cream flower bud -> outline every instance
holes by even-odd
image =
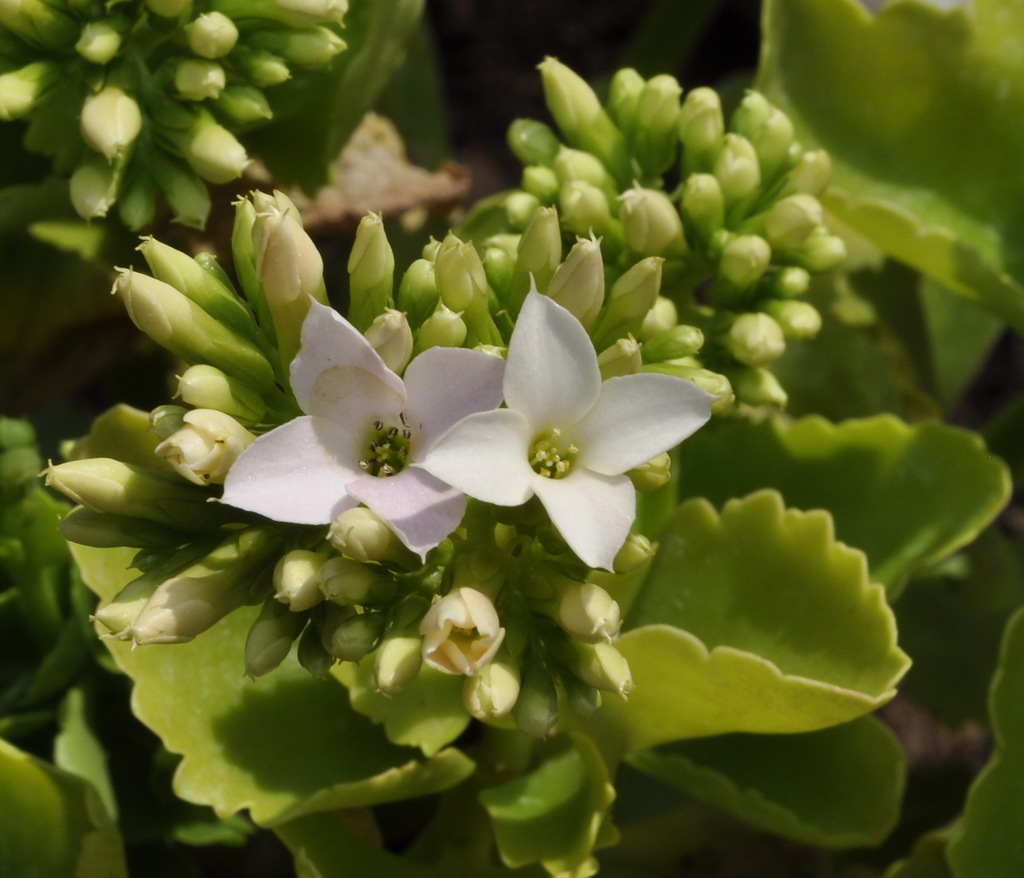
[[[806,269],[795,266],[789,266],[779,271],[771,280],[771,291],[776,296],[787,299],[802,296],[807,292],[810,284],[810,274]]]
[[[267,99],[261,90],[246,84],[230,84],[218,96],[216,102],[218,109],[233,122],[238,125],[243,125],[272,118],[273,112]]]
[[[382,314],[378,315],[365,331],[364,335],[389,368],[397,374],[402,375],[412,356],[414,343],[412,331],[407,318],[402,312],[389,308]]]
[[[180,61],[175,67],[174,84],[179,96],[188,100],[199,101],[218,97],[226,85],[226,74],[224,68],[214,61],[203,59],[187,58]]]
[[[613,567],[614,572],[618,574],[628,574],[637,570],[654,556],[655,548],[647,537],[639,533],[631,533],[624,544],[615,557]]]
[[[220,12],[214,11],[201,14],[186,27],[186,36],[189,47],[195,54],[207,59],[215,59],[225,56],[233,49],[239,38],[239,31],[232,19]]]
[[[725,216],[725,200],[721,185],[716,177],[711,174],[692,174],[686,179],[683,189],[681,209],[689,224],[696,232],[697,236],[706,243],[711,241],[714,234],[723,227]]]
[[[661,191],[634,186],[618,197],[621,203],[620,217],[627,246],[635,252],[647,256],[681,256],[686,249],[681,218],[676,208],[666,194]]]
[[[750,139],[757,151],[762,177],[766,180],[771,180],[792,161],[791,154],[794,148],[795,134],[793,123],[787,115],[777,108],[773,108],[769,115]]]
[[[630,137],[634,157],[647,176],[660,176],[672,165],[678,150],[678,126],[682,88],[673,76],[661,74],[653,77],[645,83],[636,105],[635,128]]]
[[[332,557],[325,562],[319,572],[319,588],[326,599],[340,605],[357,605],[390,597],[395,592],[395,582],[382,567],[357,561],[350,558]]]
[[[442,242],[435,261],[435,270],[439,293],[444,304],[455,311],[464,312],[472,308],[481,298],[486,302],[487,292],[486,274],[475,246],[470,242],[463,242],[451,233]]]
[[[91,617],[91,621],[96,621],[103,625],[109,633],[101,636],[127,639],[130,635],[130,628],[161,582],[157,575],[145,574],[131,582],[122,589],[107,603],[98,608]]]
[[[599,349],[609,345],[627,333],[637,333],[647,314],[655,304],[660,293],[663,257],[646,257],[638,262],[621,275],[611,287],[605,309],[591,333]]]
[[[86,23],[74,48],[82,58],[94,64],[106,64],[116,55],[122,44],[122,36],[119,30],[106,21],[99,20]]]
[[[835,269],[845,261],[847,253],[845,244],[842,239],[829,233],[823,225],[815,230],[798,249],[790,252],[789,257],[800,266],[811,272],[826,272]]]
[[[764,309],[779,325],[786,338],[795,340],[812,338],[820,331],[822,323],[821,313],[809,302],[789,300],[771,300],[764,305]]]
[[[410,552],[377,514],[365,507],[356,507],[341,513],[331,524],[326,538],[338,551],[355,560],[364,562],[373,561],[383,561],[406,562],[412,557]]]
[[[768,119],[773,109],[771,104],[761,93],[754,91],[747,91],[731,118],[731,129],[737,133],[752,140],[761,127]]]
[[[581,679],[588,684],[602,691],[615,692],[624,698],[635,688],[628,663],[616,647],[608,643],[596,644],[576,644],[577,658],[578,662],[577,671]]]
[[[0,121],[9,121],[23,117],[33,110],[42,96],[59,78],[59,68],[51,61],[37,61],[18,69],[0,74]]]
[[[612,77],[608,90],[607,107],[615,123],[626,136],[631,142],[635,134],[635,119],[638,106],[646,81],[637,71],[631,68],[620,68]]]
[[[602,381],[615,377],[634,374],[640,371],[643,363],[641,346],[630,334],[623,338],[617,339],[614,343],[599,354],[597,359]]]
[[[654,304],[645,317],[639,333],[639,339],[645,342],[674,327],[679,323],[678,309],[672,300],[664,296],[658,296]]]
[[[287,605],[293,612],[301,612],[312,608],[323,600],[324,596],[320,588],[320,571],[325,562],[324,557],[318,553],[306,550],[296,549],[288,552],[279,559],[274,569],[273,580],[276,600]]]
[[[141,130],[142,114],[137,102],[120,88],[109,86],[84,100],[80,121],[81,132],[87,144],[110,160],[122,155],[125,149],[134,142]]]
[[[482,721],[499,719],[511,713],[519,696],[521,685],[519,665],[499,659],[495,659],[482,668],[478,674],[466,678],[463,689],[463,703],[467,711],[474,717]]]
[[[771,259],[772,251],[766,240],[756,235],[737,235],[729,240],[722,251],[719,263],[719,271],[722,278],[737,289],[748,289],[758,282],[766,271]]]
[[[804,194],[795,194],[777,201],[768,212],[765,219],[765,237],[773,248],[783,250],[793,249],[803,244],[813,230],[823,223],[823,211],[820,203],[815,197]]]
[[[244,382],[230,376],[215,367],[204,364],[197,364],[187,369],[178,379],[177,396],[190,406],[207,409],[215,409],[231,416],[251,422],[258,422],[265,414],[266,406],[258,392]]]
[[[634,468],[627,473],[637,490],[646,491],[655,490],[669,483],[671,476],[671,459],[669,453],[665,452],[638,467]]]
[[[254,441],[255,437],[231,416],[212,409],[195,409],[184,415],[182,428],[167,438],[156,447],[155,452],[164,457],[178,473],[188,480],[201,485],[222,484],[231,466],[241,453]]]
[[[297,211],[292,204],[282,193],[275,192],[275,197],[254,198],[257,213],[252,231],[257,276],[273,309],[274,303],[289,305],[297,302],[307,304],[310,295],[325,303],[322,257],[312,240],[303,228]]]
[[[517,313],[531,287],[531,281],[539,291],[544,292],[562,260],[562,239],[558,211],[553,207],[543,207],[536,210],[523,232],[518,245],[510,306],[513,313]],[[589,229],[585,229],[581,234],[589,234]]]
[[[819,149],[802,153],[795,166],[786,179],[782,194],[799,193],[805,193],[815,197],[819,196],[826,190],[831,174],[831,160],[828,153],[824,150]]]
[[[758,157],[750,141],[739,135],[730,133],[725,136],[724,145],[715,162],[714,173],[720,184],[727,203],[732,204],[743,200],[754,193],[760,185],[761,179]]]
[[[574,637],[588,643],[597,643],[610,640],[618,634],[622,621],[618,604],[602,587],[590,582],[575,582],[566,580],[560,583],[555,618],[561,627]]]
[[[505,634],[494,605],[486,595],[472,588],[460,587],[437,599],[424,616],[419,629],[423,639],[423,661],[443,673],[473,676],[491,661],[500,646]]]
[[[172,404],[164,404],[153,409],[149,415],[149,430],[158,436],[160,440],[167,439],[184,426],[184,417],[190,410],[184,407]]]
[[[79,216],[85,219],[105,217],[117,198],[120,173],[102,156],[90,155],[76,168],[71,177],[69,185],[71,202]]]
[[[729,329],[726,344],[733,356],[740,362],[750,366],[766,366],[778,360],[785,351],[785,339],[782,330],[777,322],[765,313],[746,313],[738,316]]]
[[[711,171],[721,146],[725,128],[720,98],[716,92],[710,88],[702,87],[690,91],[683,101],[679,119],[679,133],[683,146],[683,159],[684,169],[687,173]]]
[[[249,159],[244,148],[231,132],[213,120],[212,116],[204,113],[197,118],[196,123],[181,140],[180,145],[183,157],[192,169],[206,180],[213,183],[226,183],[238,178],[249,164]]]
[[[378,688],[384,695],[392,695],[403,689],[414,681],[418,674],[423,661],[423,644],[420,636],[400,635],[385,638],[375,653],[374,662],[374,676]]]
[[[603,304],[605,291],[604,263],[598,238],[591,237],[578,239],[563,262],[554,273],[545,292],[551,298],[575,316],[585,328],[589,328],[595,320]]]

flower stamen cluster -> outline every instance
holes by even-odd
[[[554,427],[546,434],[537,439],[531,447],[530,465],[536,473],[546,478],[561,479],[568,475],[579,452],[579,447],[570,441],[567,445],[559,427]]]

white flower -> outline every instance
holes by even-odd
[[[496,654],[505,634],[494,606],[490,599],[482,593],[470,587],[458,587],[436,601],[423,617],[420,627],[424,663],[447,674],[463,674],[471,676],[482,670]]]
[[[309,524],[329,524],[342,512],[364,503],[381,517],[409,549],[422,557],[457,527],[465,511],[466,497],[425,471],[407,465],[420,460],[436,438],[464,416],[496,407],[501,399],[502,360],[473,350],[429,348],[407,367],[404,381],[387,367],[363,335],[335,311],[314,301],[302,327],[301,349],[291,364],[291,386],[305,414],[259,437],[235,462],[226,480],[223,502],[281,521]]]
[[[516,506],[537,495],[569,546],[588,565],[610,570],[635,518],[635,489],[625,473],[680,443],[708,420],[713,397],[689,381],[661,374],[626,375],[602,382],[594,347],[578,319],[548,298],[532,291],[525,301],[510,342],[504,380],[505,409],[472,413],[436,441],[419,467],[470,496],[497,505]]]

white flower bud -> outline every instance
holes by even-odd
[[[494,605],[486,595],[470,587],[460,587],[437,599],[424,616],[419,629],[423,639],[423,659],[429,666],[448,674],[462,674],[470,676],[480,672],[494,657],[505,635]]]
[[[611,378],[634,374],[640,371],[643,363],[641,347],[631,334],[617,340],[599,354],[597,359],[602,381]]]
[[[196,408],[183,416],[184,425],[155,448],[156,453],[166,458],[173,468],[186,479],[200,485],[222,484],[231,466],[241,453],[254,441],[255,437],[232,417],[216,410]]]
[[[214,11],[200,15],[186,27],[186,35],[190,49],[196,54],[204,58],[213,59],[225,56],[233,49],[239,37],[239,31],[232,19],[220,12]]]
[[[490,662],[477,674],[466,679],[463,690],[463,703],[467,711],[476,718],[483,721],[498,719],[511,713],[519,696],[521,684],[521,679],[518,665],[498,659]]]
[[[730,328],[727,338],[727,346],[734,357],[742,363],[752,366],[766,366],[778,360],[785,351],[785,339],[781,328],[777,322],[765,313],[746,313],[738,316]]]
[[[598,239],[592,236],[588,238],[579,238],[562,264],[557,268],[548,285],[546,294],[573,314],[585,328],[590,328],[603,305],[605,291],[604,264]]]
[[[622,623],[620,610],[617,603],[602,587],[590,582],[575,582],[566,580],[561,583],[555,617],[560,626],[574,637],[587,643],[597,643],[610,640],[617,635]]]
[[[413,682],[417,676],[423,661],[421,638],[414,636],[393,636],[385,639],[377,649],[374,659],[374,674],[378,689],[385,695],[393,695]]]
[[[414,341],[412,331],[407,318],[402,312],[389,308],[382,314],[378,315],[363,334],[391,370],[400,376],[412,357]]]
[[[80,121],[81,132],[87,144],[110,160],[119,157],[141,132],[142,116],[138,103],[121,89],[113,86],[108,86],[95,95],[90,96],[84,101]]]
[[[620,217],[627,245],[635,252],[647,256],[680,256],[686,249],[681,218],[675,206],[664,192],[635,186],[618,196],[621,203]]]
[[[179,96],[188,100],[200,101],[209,98],[217,98],[226,85],[226,75],[223,67],[214,61],[203,59],[188,58],[180,61],[175,68],[174,83]]]
[[[116,55],[122,44],[122,37],[119,31],[107,22],[100,20],[86,23],[76,44],[75,49],[81,57],[95,64],[106,64]]]
[[[367,507],[356,507],[343,512],[331,523],[327,538],[338,551],[357,561],[407,561],[412,557],[410,552],[379,516]]]
[[[322,556],[312,551],[296,549],[288,552],[279,559],[275,567],[273,578],[276,599],[282,603],[287,604],[292,611],[298,612],[310,609],[322,601],[324,596],[320,588],[320,571],[326,561]]]
[[[634,685],[628,663],[619,651],[613,645],[606,643],[591,644],[576,644],[578,663],[577,670],[581,679],[586,683],[602,691],[616,692],[624,698],[633,690]]]

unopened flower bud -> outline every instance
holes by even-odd
[[[771,181],[791,163],[790,155],[794,145],[794,129],[791,119],[782,111],[774,107],[771,112],[756,132],[749,138],[753,144],[758,155],[762,179]]]
[[[513,716],[519,729],[531,737],[543,740],[551,734],[558,720],[558,695],[554,680],[546,667],[537,661],[530,661],[523,667],[520,692],[513,710]]]
[[[408,315],[409,322],[414,327],[420,327],[438,305],[439,300],[433,263],[427,259],[421,258],[413,261],[402,277],[397,296],[397,307]]]
[[[418,675],[423,662],[423,645],[420,637],[409,635],[398,635],[384,638],[374,655],[374,674],[377,687],[384,695],[396,694],[414,681]]]
[[[655,304],[660,291],[663,259],[659,257],[646,257],[631,267],[612,285],[605,307],[592,334],[598,348],[602,349],[628,333],[637,333],[647,314]]]
[[[82,58],[92,63],[102,65],[108,63],[117,53],[121,47],[123,39],[121,29],[114,26],[110,21],[97,20],[86,23],[74,48]]]
[[[518,235],[502,235],[489,237],[486,242],[482,260],[488,284],[495,292],[501,301],[507,301],[515,272],[515,248],[518,244]],[[514,238],[515,242],[511,252],[507,247],[495,244],[495,238],[505,239]]]
[[[15,70],[0,74],[0,121],[9,121],[20,118],[28,114],[35,108],[42,97],[59,79],[59,68],[55,63],[48,61],[37,61]]]
[[[411,553],[376,513],[365,507],[355,507],[343,512],[331,523],[327,538],[338,551],[357,561],[393,561],[397,563],[404,563],[410,561]]]
[[[761,93],[754,91],[747,91],[731,118],[730,123],[731,130],[751,140],[770,116],[773,109],[772,105]]]
[[[199,364],[190,367],[178,378],[177,396],[189,405],[201,409],[214,409],[238,419],[252,423],[259,422],[267,409],[260,395],[249,385],[212,366]]]
[[[367,340],[391,370],[397,374],[401,375],[412,357],[414,339],[408,320],[402,312],[389,308],[374,319],[364,333]]]
[[[249,162],[245,149],[233,134],[216,122],[208,112],[200,111],[195,116],[193,123],[186,131],[173,135],[183,158],[197,174],[212,183],[227,183],[241,176]]]
[[[713,174],[691,174],[684,184],[681,207],[683,214],[700,239],[706,243],[710,242],[713,236],[723,227],[725,215],[725,200],[721,185]]]
[[[809,235],[807,239],[798,248],[787,252],[786,259],[813,273],[828,272],[838,267],[845,261],[847,253],[846,247],[842,239],[829,233],[825,227],[821,226]]]
[[[765,218],[765,236],[772,247],[779,250],[788,250],[798,247],[804,243],[813,230],[821,226],[823,219],[823,211],[820,203],[812,196],[804,194],[795,194],[777,201],[768,212]]]
[[[561,676],[565,695],[565,702],[573,712],[584,718],[591,716],[601,704],[601,694],[596,688],[583,681],[573,674],[566,674]]]
[[[683,145],[683,166],[685,174],[711,171],[721,148],[725,129],[720,98],[714,90],[702,87],[690,91],[683,101],[679,119],[679,135]]]
[[[386,599],[395,592],[395,582],[385,569],[377,565],[364,563],[349,558],[333,557],[325,562],[319,571],[320,589],[326,599],[340,605],[359,605]]]
[[[308,610],[320,603],[325,598],[321,590],[320,571],[326,561],[321,554],[306,550],[296,549],[288,552],[279,559],[274,569],[273,580],[276,600],[288,606],[291,611],[298,612]]]
[[[821,315],[817,309],[809,303],[801,301],[785,300],[770,300],[763,306],[765,311],[779,324],[785,338],[796,340],[812,338],[820,331],[822,323]]]
[[[349,608],[344,608],[334,605],[329,605],[325,618],[320,627],[321,639],[325,649],[333,656],[343,661],[358,662],[372,651],[380,641],[385,622],[383,614],[379,612],[359,613]]]
[[[167,18],[175,18],[190,4],[191,0],[145,0],[145,5],[150,11],[156,15]]]
[[[110,160],[120,156],[130,144],[134,142],[141,130],[142,116],[138,103],[121,89],[113,86],[109,86],[84,100],[80,120],[81,132],[87,144]]]
[[[516,119],[509,127],[507,135],[508,145],[519,160],[525,165],[552,165],[560,145],[557,137],[548,125],[531,119]]]
[[[219,411],[208,409],[196,409],[184,414],[184,426],[159,444],[155,452],[164,457],[181,476],[198,485],[222,484],[232,464],[256,438],[232,417]]]
[[[494,605],[486,595],[471,587],[458,587],[434,602],[421,621],[419,631],[423,639],[423,659],[429,666],[448,674],[474,675],[490,662],[500,646],[505,634]]]
[[[435,261],[435,271],[439,293],[444,304],[449,308],[458,312],[466,312],[482,298],[486,301],[487,291],[486,274],[479,256],[474,245],[470,242],[463,242],[454,235],[450,233],[442,242]]]
[[[529,165],[522,170],[520,186],[524,193],[531,195],[537,199],[540,204],[549,205],[556,202],[561,185],[553,168],[543,165]]]
[[[184,417],[190,410],[182,406],[171,404],[164,404],[153,409],[149,415],[149,430],[155,434],[161,441],[168,438],[184,426]]]
[[[639,334],[639,339],[645,343],[660,334],[675,327],[679,323],[678,311],[674,302],[665,296],[658,296],[653,306],[644,318]]]
[[[629,138],[633,156],[646,175],[655,178],[663,174],[675,161],[679,143],[678,132],[682,88],[674,77],[660,73],[646,82],[639,96],[635,112],[635,126]]]
[[[663,332],[646,342],[643,347],[642,352],[644,362],[654,362],[692,356],[700,350],[704,342],[703,332],[697,327],[685,324],[679,324]]]
[[[632,335],[627,334],[625,337],[617,339],[614,343],[600,353],[597,359],[602,381],[606,381],[611,378],[634,374],[640,371],[643,361],[641,346]]]
[[[566,227],[578,236],[596,235],[602,237],[612,236],[618,239],[621,235],[619,225],[612,215],[611,208],[607,195],[599,188],[585,181],[573,181],[564,184],[559,191],[558,203],[562,218]]]
[[[117,199],[120,177],[119,170],[103,157],[95,155],[91,155],[80,163],[71,176],[69,185],[71,202],[79,216],[87,220],[97,218],[105,217]]]
[[[737,399],[744,403],[754,406],[772,406],[784,408],[788,400],[788,396],[776,377],[769,369],[758,367],[744,367],[731,371],[729,376],[735,391]]]
[[[686,249],[681,218],[675,206],[663,191],[634,186],[618,197],[621,203],[620,218],[627,246],[636,253],[648,256],[678,257],[682,255]]]
[[[210,195],[206,185],[196,172],[187,166],[185,162],[166,153],[159,152],[148,157],[152,163],[153,177],[165,195],[176,222],[203,229],[211,207]],[[152,220],[154,192],[143,190],[139,191],[142,197],[134,210],[133,228],[139,228]],[[125,216],[127,201],[132,193],[128,193],[119,200],[119,210]]]
[[[281,84],[291,79],[291,72],[285,60],[268,51],[255,49],[242,45],[235,48],[232,54],[232,59],[252,85],[258,88],[270,88]]]
[[[582,680],[600,690],[617,693],[624,698],[635,688],[628,663],[616,647],[608,643],[585,644],[579,643],[575,645],[577,656],[577,672]]]
[[[205,59],[186,58],[179,61],[175,67],[174,84],[179,96],[187,100],[200,101],[218,97],[226,85],[226,75],[223,67],[217,62]]]
[[[772,277],[770,287],[772,294],[778,297],[786,299],[799,297],[806,293],[810,284],[810,274],[806,269],[795,266],[790,266],[784,268]]]
[[[719,261],[719,269],[720,277],[734,287],[741,290],[749,289],[761,279],[768,267],[772,254],[770,245],[762,237],[755,235],[737,235],[729,240],[723,249]]]
[[[180,545],[184,538],[183,533],[148,520],[97,512],[82,505],[73,509],[62,518],[59,524],[61,535],[70,542],[99,548],[128,547],[151,549],[167,549]]]
[[[328,65],[334,57],[347,47],[345,41],[327,27],[315,26],[298,29],[263,29],[252,33],[248,40],[248,44],[255,48],[270,51],[290,63],[302,67],[316,67]]]
[[[252,17],[269,19],[292,28],[300,28],[328,22],[342,22],[348,7],[348,0],[212,0],[211,5],[215,8],[236,19]]]
[[[365,331],[378,316],[394,305],[393,292],[395,260],[387,236],[382,217],[378,214],[368,213],[359,223],[347,267],[350,278],[350,297],[349,320],[361,331]]]
[[[831,174],[831,159],[825,150],[818,149],[802,153],[795,166],[786,178],[782,194],[802,193],[818,197],[826,190]]]
[[[745,138],[736,134],[730,133],[725,135],[723,146],[715,162],[713,174],[720,183],[726,203],[730,206],[744,201],[756,192],[761,183],[760,168],[757,155],[752,144]]]
[[[714,398],[710,408],[713,415],[721,414],[731,408],[735,400],[735,395],[730,380],[722,374],[702,368],[689,357],[684,360],[645,364],[643,371],[671,375],[690,381],[707,392]]]
[[[596,318],[603,304],[605,290],[604,275],[604,264],[599,241],[593,237],[578,239],[563,263],[556,270],[547,287],[546,294],[573,314],[585,328],[589,328]]]
[[[785,351],[785,340],[782,330],[777,322],[765,313],[745,313],[738,316],[730,327],[726,341],[730,353],[740,362],[750,366],[766,366],[778,360]]]
[[[616,555],[613,564],[613,569],[616,574],[626,574],[633,573],[654,557],[655,549],[650,540],[641,533],[631,533],[622,547]],[[666,472],[670,470],[670,460],[666,463],[656,458],[644,467],[650,467],[650,471]],[[663,456],[668,457],[667,453]]]
[[[631,143],[636,129],[636,113],[641,94],[647,81],[633,68],[620,68],[612,77],[608,91],[607,108],[614,122],[626,137]]]
[[[439,302],[433,314],[425,320],[416,333],[414,350],[417,354],[431,347],[461,347],[466,338],[468,333],[466,325],[460,315],[446,307],[443,302]]]
[[[301,666],[314,677],[320,679],[326,678],[336,660],[324,647],[319,631],[315,624],[309,624],[300,637],[297,649],[297,657]]]
[[[499,719],[511,713],[519,696],[521,683],[520,671],[517,664],[499,658],[488,663],[477,674],[466,678],[463,689],[463,703],[467,711],[474,717],[482,721]]]
[[[516,315],[531,287],[531,280],[538,291],[545,292],[552,277],[562,261],[562,242],[558,211],[552,207],[543,207],[536,210],[521,236],[517,251],[517,258],[510,296],[509,308]]]
[[[262,91],[252,86],[244,84],[229,84],[221,91],[216,100],[217,109],[232,122],[238,125],[247,125],[251,123],[272,118],[273,113],[269,103]]]
[[[162,581],[162,576],[158,574],[144,574],[126,585],[108,602],[99,607],[90,618],[104,626],[110,634],[100,636],[126,640],[130,635],[130,628]]]
[[[514,191],[507,196],[504,201],[504,207],[507,220],[510,227],[518,231],[525,229],[535,212],[541,205],[540,199],[535,195],[527,191]]]
[[[588,582],[572,582],[566,581],[561,584],[555,617],[560,626],[574,637],[588,643],[608,642],[618,634],[622,621],[618,604],[601,586]]]
[[[220,12],[214,11],[198,15],[186,28],[186,38],[190,49],[198,56],[208,59],[216,59],[225,56],[233,49],[239,38],[239,30],[232,19]]]
[[[288,607],[271,598],[265,601],[257,618],[249,630],[245,646],[245,674],[251,678],[261,676],[278,667],[287,656],[294,641],[299,635],[306,622],[305,617],[300,614],[291,612]]]
[[[587,152],[563,146],[558,151],[553,167],[560,184],[579,181],[587,183],[602,191],[609,200],[616,198],[618,190],[614,182],[599,159]]]

